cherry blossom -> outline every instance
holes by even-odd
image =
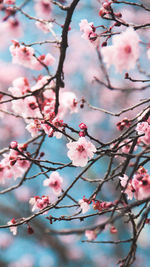
[[[68,110],[68,108],[71,114],[73,113],[77,113],[78,111],[77,102],[77,98],[74,92],[68,91],[63,91],[65,92],[61,92],[60,95],[61,99],[62,99],[60,107],[59,112],[64,113],[63,116],[67,113]]]
[[[85,19],[81,20],[81,21],[79,25],[80,27],[80,31],[84,32],[83,33],[82,38],[89,40],[90,36],[94,33],[93,32],[94,27],[93,22],[87,23],[89,22]]]
[[[43,185],[52,188],[54,194],[59,195],[61,193],[62,189],[63,179],[59,174],[59,173],[55,171],[53,172],[52,172],[49,178],[49,179],[44,180]]]
[[[11,231],[13,235],[17,235],[17,226],[13,226],[9,227],[10,231],[10,233]],[[9,226],[15,224],[16,224],[16,221],[14,217],[11,221],[7,222],[7,226],[8,224]]]
[[[15,4],[15,0],[4,0],[4,4],[12,5]]]
[[[138,123],[136,128],[136,132],[137,131],[139,135],[143,134],[145,135],[140,137],[140,141],[148,145],[149,143],[150,145],[150,124],[147,122],[140,122],[142,123]]]
[[[95,47],[97,47],[99,44],[99,40],[98,36],[95,31],[96,31],[96,29],[93,24],[93,22],[89,23],[88,22],[86,19],[85,19],[81,20],[81,21],[79,25],[80,27],[80,31],[83,32],[82,37],[83,39],[88,40],[89,40],[91,44]]]
[[[89,141],[87,141],[85,137],[80,137],[78,140],[78,141],[71,142],[67,144],[67,147],[69,150],[67,154],[68,156],[72,161],[73,165],[83,167],[88,163],[88,159],[89,159],[93,158],[94,154],[96,151],[96,147]]]
[[[34,137],[38,135],[39,131],[40,129],[41,131],[41,126],[38,120],[35,120],[31,122],[26,126],[26,129],[30,132],[32,137]]]
[[[34,207],[32,207],[32,212],[34,212],[36,210],[41,210],[47,207],[50,203],[49,197],[48,196],[44,196],[40,197],[38,196],[37,196],[30,198],[29,203],[29,204]],[[47,214],[47,212],[44,213]]]
[[[85,235],[89,241],[95,240],[97,237],[96,231],[94,230],[86,230],[85,233]]]
[[[133,198],[133,194],[135,191],[134,187],[133,186],[131,181],[128,181],[129,179],[127,175],[125,173],[124,175],[119,177],[120,181],[122,187],[125,188],[126,186],[125,192],[128,196],[128,199],[132,200],[131,199]]]
[[[12,94],[12,95],[17,97],[22,96],[27,93],[30,92],[30,86],[27,78],[25,77],[20,77],[16,79],[12,82],[12,84],[13,86],[8,88],[8,89]]]
[[[7,45],[9,45],[12,39],[17,38],[18,38],[22,37],[23,33],[23,30],[20,22],[17,18],[13,17],[8,17],[5,21],[1,22],[0,23],[0,34],[3,41],[3,42],[0,43],[0,49],[5,49]]]
[[[123,188],[127,187],[125,190],[125,192],[128,196],[129,199],[132,199],[134,193],[134,197],[138,200],[140,200],[150,196],[150,175],[149,175],[147,170],[143,169],[145,168],[141,166],[134,175],[132,179],[129,181],[127,180],[129,180],[128,176],[124,174],[124,176],[118,178],[121,180],[121,184]],[[128,182],[128,186],[127,184]]]
[[[12,57],[12,61],[13,63],[23,65],[23,66],[31,69],[40,70],[43,68],[43,64],[47,65],[45,66],[50,66],[54,64],[55,62],[55,60],[53,56],[49,53],[46,55],[42,55],[37,58],[36,58],[34,49],[31,47],[27,47],[23,45],[20,45],[19,42],[15,41],[12,42],[14,43],[10,46],[10,50]]]
[[[118,231],[115,226],[111,226],[110,231],[111,234],[116,234]]]
[[[85,199],[82,199],[78,201],[79,204],[83,214],[84,214],[90,209],[90,205],[85,201],[83,200]]]
[[[0,183],[4,184],[8,178],[12,178],[16,179],[22,176],[29,167],[30,166],[30,162],[23,157],[23,156],[19,154],[19,151],[14,151],[16,150],[11,149],[9,153],[5,153],[3,156],[3,158],[0,162],[0,172],[1,174]],[[11,148],[16,148],[16,142],[12,142]],[[18,150],[22,151],[21,147],[21,144],[18,145]]]
[[[117,72],[118,72],[122,73],[123,69],[127,71],[134,68],[137,60],[138,59],[140,54],[139,49],[139,42],[140,40],[138,35],[135,30],[131,27],[130,27],[123,32],[119,35],[114,35],[112,41],[112,45],[110,46],[102,47],[101,50],[103,57],[104,62],[108,65],[106,66],[109,67],[113,64],[115,67]]]
[[[149,176],[148,171],[143,168],[145,167],[140,167],[137,171],[133,177],[132,183],[134,187],[135,191],[135,198],[139,200],[143,199],[150,196],[150,174]]]
[[[52,6],[51,8],[51,4],[49,0],[36,0],[35,6],[35,10],[38,17],[48,20],[46,19],[50,19],[51,12]]]

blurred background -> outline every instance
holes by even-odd
[[[96,216],[82,222],[78,220],[70,221],[57,221],[51,225],[49,221],[45,219],[46,215],[41,215],[30,223],[35,233],[29,236],[26,224],[19,227],[17,236],[13,236],[8,229],[0,229],[0,267],[49,267],[58,266],[109,267],[117,266],[118,260],[126,255],[129,249],[129,243],[116,245],[108,244],[93,244],[81,241],[86,240],[85,235],[51,235],[47,232],[49,228],[60,230],[65,229],[78,228],[106,221],[106,216]],[[110,90],[95,82],[94,76],[103,81],[103,75],[96,50],[92,44],[81,37],[79,25],[81,19],[86,19],[96,26],[112,24],[99,17],[100,1],[86,0],[79,3],[74,13],[69,34],[69,45],[64,67],[65,79],[65,90],[74,92],[79,100],[85,98],[90,104],[113,112],[117,112],[135,104],[149,96],[149,89],[140,91],[141,82],[136,84],[124,79],[124,74],[118,74],[113,67],[109,69],[109,76],[114,87],[127,89],[126,91]],[[1,7],[0,35],[1,39],[0,46],[0,91],[7,91],[12,85],[12,81],[19,77],[27,77],[33,86],[38,75],[46,75],[46,71],[33,71],[18,65],[13,64],[9,49],[11,41],[15,39],[26,44],[53,39],[52,33],[45,33],[36,26],[34,21],[27,18],[18,12],[13,16],[4,20],[6,13]],[[54,202],[55,198],[52,192],[43,187],[44,176],[40,175],[35,179],[27,181],[16,190],[0,195],[0,225],[5,224],[13,218],[28,217],[31,213],[31,208],[28,200],[33,196],[47,194]],[[89,133],[103,142],[109,141],[120,134],[115,126],[117,122],[124,118],[124,114],[118,118],[90,109],[86,103],[83,107],[78,104],[78,112],[73,114],[67,113],[64,121],[79,131],[78,125],[83,121],[88,127]],[[15,140],[19,143],[25,142],[31,137],[25,128],[26,124],[23,119],[0,112],[0,149],[8,147],[11,141]],[[43,159],[68,163],[66,144],[66,140],[46,137],[41,152],[45,153]],[[132,6],[116,5],[115,10],[122,13],[122,18],[127,22],[139,24],[150,22],[150,13]],[[150,244],[149,231],[149,224],[143,231],[140,238],[134,267],[149,266],[149,248]],[[106,228],[95,240],[109,240],[128,239],[131,231],[123,219],[114,224],[118,231],[116,234],[111,234],[110,229]],[[90,183],[80,180],[69,193],[78,201],[84,196],[89,197],[95,189],[95,184]],[[49,13],[49,18],[56,18],[57,23],[53,23],[53,30],[59,39],[65,18],[65,12],[60,10],[57,6],[52,5],[52,9]],[[91,179],[102,178],[105,174],[109,160],[105,157],[86,173],[86,177]],[[54,75],[59,57],[59,49],[55,44],[34,45],[36,53],[41,54],[50,52],[57,59],[54,67],[49,69]],[[116,182],[106,184],[98,197],[104,201],[114,201],[117,197],[118,192],[114,190]],[[147,72],[150,65],[142,46],[141,48],[142,57],[138,67],[130,73],[131,77],[141,79],[146,76],[138,71],[139,66]],[[69,168],[59,172],[64,179],[64,191],[79,172],[79,170]],[[37,6],[39,1],[29,1],[22,9],[31,16],[41,16]],[[70,215],[77,210],[66,209],[53,210],[47,214],[57,217],[64,215]],[[149,28],[148,30],[138,32],[143,41],[150,42]],[[138,108],[125,114],[129,119],[135,117],[142,108]],[[4,185],[0,185],[1,190],[18,183],[20,178],[15,181],[9,181]],[[28,174],[28,178],[36,173],[38,169],[34,165]],[[65,198],[61,204],[68,205],[73,203],[70,199]],[[15,5],[20,6],[24,1],[18,0]],[[68,5],[71,1],[59,1]],[[5,109],[5,104],[1,104],[0,109]],[[34,144],[30,148],[30,152],[34,151]],[[121,26],[116,31],[125,30]],[[100,41],[100,45],[105,40],[103,37]],[[137,87],[135,91],[129,89],[133,87]],[[115,160],[116,167],[119,159]],[[148,1],[142,1],[149,5]],[[11,110],[11,106],[6,108]],[[107,43],[111,44],[111,40]]]

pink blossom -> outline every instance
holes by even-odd
[[[54,57],[49,53],[46,55],[39,56],[37,60],[36,58],[34,49],[32,47],[28,47],[21,45],[16,41],[13,41],[13,45],[10,46],[10,50],[12,57],[12,62],[16,64],[23,65],[23,66],[31,69],[40,70],[44,67],[43,64],[47,65],[45,66],[53,65],[55,61]]]
[[[93,27],[93,22],[89,23],[88,22],[86,19],[85,19],[81,20],[81,21],[79,25],[80,27],[80,31],[84,32],[83,33],[82,37],[85,39],[89,39],[89,35],[93,32],[92,25]]]
[[[133,177],[132,183],[134,187],[135,191],[135,198],[139,200],[143,199],[150,196],[150,176],[147,171],[148,170],[146,170],[142,167],[141,167],[137,170],[136,174]]]
[[[133,177],[133,179],[129,181],[126,189],[125,192],[128,196],[129,199],[132,199],[134,193],[134,197],[138,200],[141,200],[145,198],[150,196],[150,176],[147,171],[147,170],[143,169],[145,168],[141,166],[137,171]],[[120,178],[122,187],[126,187],[127,182],[129,178],[127,177],[129,176],[125,175],[122,177],[118,177]]]
[[[34,65],[36,64],[36,60],[34,56],[34,49],[31,47],[26,47],[22,45],[20,45],[17,41],[13,41],[13,45],[10,46],[10,51],[13,59],[12,60],[13,63],[22,65],[28,68],[33,68],[33,64]]]
[[[39,124],[38,120],[35,120],[31,122],[26,126],[26,129],[30,132],[32,137],[34,137],[38,135],[40,128],[41,130],[40,122]]]
[[[129,153],[132,145],[132,141],[130,139],[126,139],[126,140],[120,143],[121,149],[122,152],[125,153]],[[134,148],[134,152],[137,148],[137,147],[136,145]]]
[[[62,133],[61,132],[56,130],[55,128],[59,129],[57,130],[62,130],[63,124],[63,120],[59,120],[58,117],[55,117],[54,119],[55,114],[54,116],[54,112],[48,114],[52,116],[52,118],[49,118],[49,122],[56,128],[50,127],[52,126],[47,123],[42,122],[41,127],[49,137],[55,136],[58,140],[59,139],[62,137]],[[48,116],[47,119],[48,121]]]
[[[133,185],[132,187],[132,183],[130,180],[129,183],[128,180],[130,179],[128,177],[125,173],[123,177],[121,176],[119,177],[120,181],[122,187],[125,188],[125,186],[126,188],[125,191],[126,195],[127,194],[129,200],[130,198],[130,201],[133,197],[133,192],[135,191]],[[127,181],[128,183],[128,185],[127,184]],[[126,184],[127,186],[127,187],[126,186]]]
[[[111,226],[110,231],[111,234],[116,234],[118,231],[115,226]]]
[[[11,231],[13,235],[16,235],[17,233],[17,226],[12,226],[8,229],[10,229],[10,233]],[[11,221],[7,222],[7,225],[11,225],[16,224],[16,220],[13,218]]]
[[[49,179],[44,180],[43,185],[52,188],[54,194],[59,195],[61,193],[62,189],[63,179],[59,174],[59,173],[55,171],[53,172],[52,172],[49,178]]]
[[[60,106],[60,112],[63,112],[64,114],[67,112],[68,108],[71,114],[73,113],[77,113],[78,111],[77,102],[77,98],[74,92],[68,91],[63,91],[65,92],[60,92],[60,97],[61,101]]]
[[[0,61],[0,69],[1,67],[0,78],[1,84],[3,84],[8,87],[8,85],[10,85],[17,77],[22,75],[22,71],[20,67],[19,66],[15,66],[11,63]],[[9,72],[9,77],[8,75]]]
[[[18,97],[23,95],[29,92],[30,90],[30,88],[28,80],[26,77],[20,77],[16,79],[15,79],[12,84],[13,84],[13,87],[8,88],[8,89],[12,94],[14,96]]]
[[[143,134],[145,135],[140,137],[140,141],[141,141],[146,144],[148,144],[146,145],[150,144],[150,124],[147,122],[140,122],[142,123],[138,123],[136,128],[136,132],[137,131],[139,135]]]
[[[68,156],[72,161],[73,165],[83,167],[88,163],[88,159],[89,159],[93,158],[94,154],[96,151],[96,147],[89,141],[87,141],[85,137],[80,137],[78,140],[78,141],[71,142],[67,144],[67,146],[69,150],[67,154]]]
[[[35,9],[37,16],[39,17],[47,20],[50,19],[51,12],[52,6],[51,8],[51,4],[49,0],[36,0]]]
[[[96,231],[94,230],[86,230],[85,233],[85,235],[89,241],[95,240],[97,237]]]
[[[12,17],[10,17],[5,21],[0,23],[0,33],[1,39],[4,41],[0,43],[0,48],[2,49],[6,48],[6,46],[10,43],[12,39],[16,38],[20,38],[23,35],[22,28],[19,21],[15,18],[11,16]]]
[[[3,0],[4,4],[12,5],[15,4],[15,0],[4,0],[4,2]]]
[[[22,155],[19,154],[19,152],[12,149],[11,148],[10,152],[3,155],[3,159],[0,162],[0,172],[1,176],[0,181],[1,179],[0,183],[5,183],[7,178],[12,178],[16,179],[22,176],[29,167],[30,166],[30,162],[28,160],[24,159]],[[18,145],[18,149],[20,149],[20,145]]]
[[[79,204],[83,214],[84,214],[90,209],[90,205],[85,201],[82,199],[78,201]]]
[[[85,19],[81,20],[81,21],[79,25],[80,27],[80,31],[83,32],[82,37],[83,38],[87,40],[90,40],[91,43],[96,44],[97,42],[97,34],[95,32],[96,28],[94,26],[93,22],[87,23],[89,22]]]
[[[49,53],[46,55],[42,55],[37,58],[39,59],[35,61],[37,62],[33,62],[33,69],[37,70],[41,70],[43,68],[43,64],[47,66],[52,66],[55,62],[55,58]]]
[[[42,196],[41,198],[38,196],[37,196],[30,198],[29,203],[29,204],[34,207],[32,207],[32,212],[34,212],[36,210],[41,210],[47,207],[50,203],[49,197],[47,196]],[[45,215],[47,213],[46,211]]]
[[[116,71],[121,73],[123,70],[127,70],[127,71],[135,67],[136,62],[139,57],[139,36],[133,28],[129,27],[127,30],[118,35],[113,36],[112,45],[110,46],[103,47],[101,50],[103,57],[104,62],[107,64],[107,67],[110,67],[112,64],[115,65]]]
[[[13,176],[13,174],[10,169],[10,168],[6,162],[6,165],[3,159],[0,163],[0,184],[5,184],[7,179],[10,178],[14,177]]]
[[[10,148],[15,149],[17,148],[18,144],[16,141],[12,141],[10,144]]]

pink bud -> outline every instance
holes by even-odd
[[[99,16],[102,17],[105,15],[106,15],[106,9],[102,7],[99,11]]]
[[[28,145],[29,144],[19,144],[18,147],[20,151],[25,151],[27,149]]]
[[[121,16],[123,15],[119,12],[120,13],[115,13],[115,16],[119,18],[123,17]]]
[[[110,10],[111,3],[108,3],[104,2],[103,5],[104,9],[109,10]]]
[[[82,123],[81,124],[80,122],[79,127],[81,130],[86,130],[87,128],[86,124]]]
[[[112,234],[116,234],[118,232],[116,228],[113,226],[110,228],[110,233]]]
[[[10,144],[10,148],[15,149],[17,148],[18,144],[16,141],[12,141]]]
[[[85,137],[85,132],[84,131],[80,131],[79,134],[80,137]]]

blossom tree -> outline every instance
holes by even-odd
[[[150,170],[149,166],[150,154],[150,75],[148,71],[150,56],[149,20],[150,16],[150,5],[149,1],[98,0],[93,2],[77,0],[23,0],[0,0],[1,63],[0,84],[1,149],[0,170],[1,219],[0,224],[0,248],[6,250],[6,255],[0,256],[0,265],[12,267],[19,266],[81,266],[118,266],[122,267],[147,265],[147,254],[140,249],[150,244],[148,237],[150,220]],[[18,255],[10,250],[22,246],[23,238],[31,247],[31,251],[26,249]],[[35,258],[34,246],[38,246],[38,250],[43,251],[43,259],[40,253]],[[46,252],[47,247],[51,253]]]

